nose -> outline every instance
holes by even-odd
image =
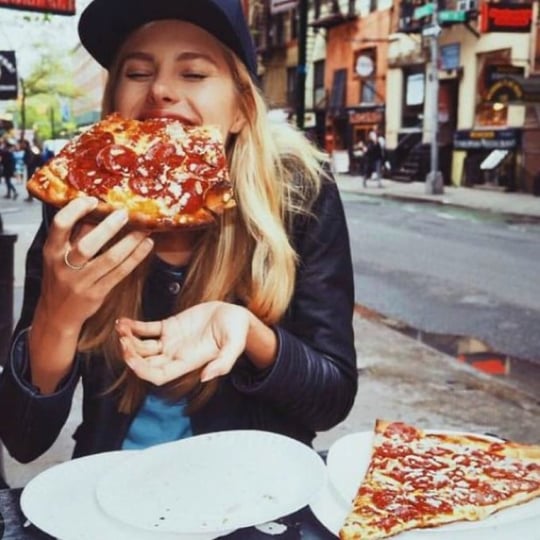
[[[170,78],[163,76],[159,76],[154,80],[150,90],[149,98],[155,103],[173,103],[179,100],[177,89]]]

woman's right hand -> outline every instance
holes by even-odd
[[[96,225],[80,224],[80,220],[95,209],[97,202],[95,198],[76,198],[57,213],[52,223],[43,251],[44,265],[40,307],[46,310],[49,317],[62,321],[63,325],[81,326],[87,319],[97,311],[110,291],[138,265],[151,251],[153,243],[146,232],[131,231],[101,253],[104,246],[120,231],[127,221],[127,213],[123,210],[116,210]]]
[[[80,221],[95,209],[97,201],[94,197],[76,198],[57,212],[50,227],[43,251],[43,272],[41,292],[34,316],[29,341],[32,377],[34,384],[44,392],[53,390],[59,380],[69,371],[76,350],[78,337],[83,323],[102,306],[109,292],[144,260],[152,250],[153,242],[144,231],[129,231],[104,250],[104,246],[118,234],[127,222],[127,213],[123,210],[117,210],[94,226]]]

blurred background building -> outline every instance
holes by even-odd
[[[430,167],[430,144],[436,140],[441,171],[446,184],[540,194],[540,152],[538,143],[540,132],[540,45],[538,37],[538,1],[500,0],[437,0],[436,4],[428,0],[243,0],[258,53],[260,81],[275,118],[299,124],[297,116],[302,109],[302,127],[310,137],[331,154],[337,172],[354,172],[354,149],[374,129],[385,138],[390,169],[385,174],[399,181],[424,181]],[[100,118],[100,101],[106,74],[75,41],[65,62],[70,64],[75,89],[69,104],[70,117],[77,133]],[[438,83],[436,132],[430,113],[431,86],[434,72]],[[9,110],[1,117],[7,122],[21,123],[17,110]],[[88,0],[77,0],[73,26]],[[431,59],[430,44],[437,39],[438,57]],[[302,43],[305,47],[305,66],[298,63]],[[302,15],[307,19],[307,33],[300,35]]]

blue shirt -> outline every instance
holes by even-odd
[[[148,393],[139,411],[133,420],[130,426],[122,445],[122,449],[126,450],[133,449],[143,449],[158,444],[178,440],[193,435],[189,416],[184,415],[187,403],[185,399],[174,402],[152,393]]]

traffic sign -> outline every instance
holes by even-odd
[[[441,33],[442,29],[441,28],[438,24],[433,25],[425,26],[422,30],[422,36],[427,37],[438,37]]]
[[[462,23],[468,21],[467,12],[463,11],[447,10],[443,10],[438,13],[438,19],[440,23]]]
[[[421,18],[429,16],[433,14],[435,7],[434,3],[430,3],[418,7],[414,9],[413,16],[413,20],[421,19]]]

